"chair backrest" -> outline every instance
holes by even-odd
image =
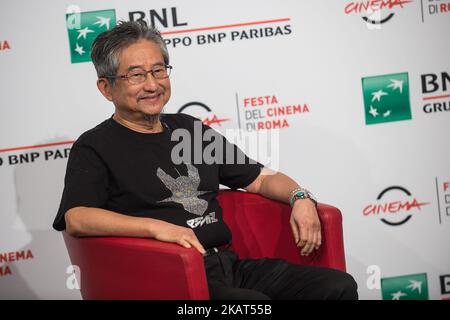
[[[340,212],[337,208],[319,203],[319,214],[322,226],[322,247],[308,256],[301,256],[300,251],[295,245],[289,221],[291,210],[289,205],[262,197],[256,194],[236,191],[220,191],[218,199],[222,207],[225,221],[232,231],[233,239],[232,246],[241,258],[254,258],[269,257],[284,258],[291,262],[296,263],[329,267],[345,271],[345,258],[342,231],[342,217]]]

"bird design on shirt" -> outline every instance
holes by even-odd
[[[181,204],[185,210],[195,215],[202,216],[205,212],[208,206],[208,202],[197,197],[201,195],[207,193],[207,191],[197,191],[200,184],[200,178],[197,168],[191,164],[186,164],[188,171],[188,176],[181,176],[174,178],[165,172],[160,168],[157,169],[157,176],[172,193],[172,196],[157,202],[175,202]]]

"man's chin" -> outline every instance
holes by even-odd
[[[159,115],[162,111],[163,110],[163,106],[153,105],[144,105],[140,107],[140,111],[144,114],[151,116]]]

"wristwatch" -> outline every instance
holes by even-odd
[[[296,189],[291,192],[290,201],[291,208],[293,206],[295,201],[298,199],[310,199],[314,204],[317,208],[317,201],[313,194],[308,190],[305,188],[301,187]]]

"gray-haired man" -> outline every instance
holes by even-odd
[[[151,238],[176,243],[187,248],[193,247],[203,254],[213,248],[223,246],[231,241],[230,231],[223,221],[220,207],[216,199],[220,184],[241,189],[292,204],[291,224],[294,240],[304,256],[321,245],[321,231],[315,203],[308,192],[287,176],[279,172],[274,172],[245,156],[242,151],[218,134],[226,150],[233,150],[245,163],[229,163],[220,160],[214,163],[175,163],[170,155],[176,143],[171,139],[171,133],[179,128],[194,133],[194,127],[200,125],[204,132],[212,129],[189,115],[161,113],[171,94],[169,57],[163,40],[156,30],[138,22],[122,22],[112,29],[98,36],[92,47],[92,57],[98,76],[97,85],[102,94],[115,105],[114,116],[80,136],[73,146],[68,163],[63,194],[60,207],[53,228],[78,236],[125,236]],[[210,295],[212,299],[357,299],[356,283],[349,274],[330,269],[293,265],[279,259],[241,260],[230,250],[221,250],[204,256]],[[192,223],[197,217],[211,215],[207,223],[199,225]]]

